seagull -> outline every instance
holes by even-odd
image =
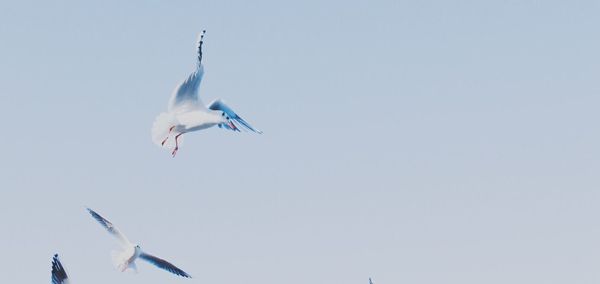
[[[182,277],[191,278],[191,276],[167,261],[142,251],[139,245],[132,244],[113,224],[91,209],[87,208],[88,212],[112,235],[117,238],[121,246],[122,250],[112,254],[113,262],[119,271],[123,272],[127,270],[132,270],[137,273],[137,267],[135,262],[138,258],[147,261],[160,268]]]
[[[197,52],[197,65],[196,70],[192,73],[181,83],[176,88],[171,96],[168,106],[167,112],[163,112],[157,116],[152,127],[152,135],[154,143],[161,146],[170,145],[172,148],[172,143],[166,144],[170,137],[174,137],[174,146],[171,155],[175,156],[179,148],[179,137],[186,133],[206,129],[215,126],[234,131],[240,132],[240,129],[251,131],[260,134],[263,132],[253,127],[220,99],[213,100],[209,105],[204,105],[198,96],[198,91],[204,72],[204,67],[202,63],[202,48],[205,29],[199,36]]]
[[[52,277],[52,284],[69,284],[69,282],[67,274],[58,257],[58,254],[55,254],[53,258],[52,265],[52,269],[51,273]]]
[[[369,284],[373,284],[373,283],[370,277],[369,279]]]

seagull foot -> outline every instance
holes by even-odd
[[[169,137],[168,136],[161,142],[161,146],[165,146],[164,145],[168,139]]]
[[[175,157],[178,150],[178,147],[176,147],[172,152],[172,157]]]

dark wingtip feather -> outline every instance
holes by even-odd
[[[68,277],[58,257],[58,254],[55,254],[53,258],[52,264],[52,268],[51,272],[52,276],[52,283],[55,284],[60,284],[64,282]]]
[[[191,278],[193,277],[181,269],[177,267],[171,263],[165,260],[149,254],[143,253],[139,256],[142,259],[147,261],[158,267],[176,275],[187,278]]]

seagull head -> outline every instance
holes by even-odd
[[[233,130],[238,130],[238,129],[232,121],[228,114],[223,111],[221,113],[221,122],[227,125]]]
[[[135,257],[139,257],[141,255],[142,251],[140,246],[139,245],[135,245],[134,247],[134,251],[133,253]]]

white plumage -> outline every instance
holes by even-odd
[[[198,91],[204,72],[204,68],[202,62],[202,51],[203,39],[205,31],[203,31],[199,38],[198,45],[198,57],[196,70],[191,74],[181,83],[177,87],[170,98],[167,111],[158,115],[154,122],[152,129],[152,140],[158,145],[172,149],[172,155],[175,156],[179,148],[179,137],[185,133],[204,129],[212,127],[216,125],[223,128],[239,132],[242,128],[257,133],[262,134],[262,132],[254,128],[221,100],[217,99],[208,105],[204,105],[198,96]]]
[[[142,251],[139,245],[135,245],[130,242],[125,235],[120,232],[112,223],[91,209],[87,208],[88,212],[112,235],[118,239],[121,250],[111,252],[111,256],[114,264],[117,269],[122,272],[129,270],[137,272],[137,267],[135,262],[138,258],[149,262],[160,268],[182,277],[191,278],[191,276],[171,263]]]

